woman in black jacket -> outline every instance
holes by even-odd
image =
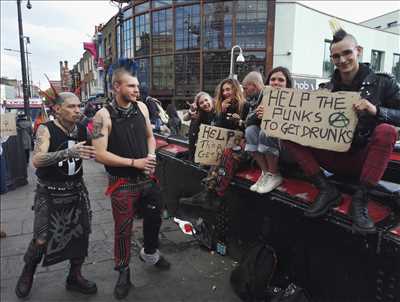
[[[193,102],[190,106],[190,108],[187,113],[183,117],[183,121],[190,121],[188,136],[189,142],[189,160],[193,161],[194,157],[196,144],[199,130],[201,124],[205,124],[210,125],[215,117],[215,106],[214,102],[212,98],[207,92],[201,91],[195,97]]]

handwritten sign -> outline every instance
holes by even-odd
[[[358,92],[337,92],[333,93],[325,90],[309,91],[304,91],[292,89],[278,89],[270,87],[265,87],[263,91],[263,100],[264,112],[261,127],[267,134],[267,135],[298,143],[302,145],[341,152],[347,151],[350,147],[353,137],[354,131],[358,121],[357,115],[353,109],[353,103],[361,98]]]
[[[217,165],[220,163],[223,152],[226,147],[231,147],[239,143],[244,133],[241,132],[213,126],[202,124],[199,131],[195,155],[195,162],[197,163],[209,165]]]
[[[14,113],[5,113],[0,115],[1,122],[0,123],[0,136],[3,138],[9,136],[13,136],[17,135],[16,126],[16,114]]]

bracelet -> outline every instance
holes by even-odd
[[[134,167],[135,159],[131,159],[131,163],[130,166],[133,167]]]

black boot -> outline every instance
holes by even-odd
[[[357,191],[353,195],[351,204],[350,209],[350,214],[353,220],[353,229],[358,232],[363,233],[375,233],[376,231],[375,225],[368,215],[368,210],[367,206],[368,200],[368,188],[362,184]]]
[[[312,176],[312,181],[315,186],[319,189],[319,192],[311,206],[305,211],[305,216],[314,218],[322,216],[328,211],[331,207],[336,206],[340,203],[341,199],[341,194],[336,188],[336,187],[330,184],[322,173],[320,173],[313,177]]]
[[[41,261],[42,257],[44,253],[45,245],[37,245],[34,240],[32,240],[24,256],[25,265],[24,266],[21,274],[18,280],[15,290],[16,295],[20,298],[24,298],[28,296],[32,287],[33,279],[37,266]]]
[[[97,284],[84,278],[81,273],[82,263],[83,265],[83,260],[79,259],[78,260],[72,259],[70,262],[70,269],[69,274],[66,281],[66,288],[67,290],[79,292],[83,294],[91,295],[97,293]]]
[[[114,295],[116,299],[121,299],[125,298],[128,294],[132,284],[130,280],[130,271],[129,267],[127,267],[119,270],[119,277],[114,289]]]
[[[209,199],[209,192],[206,190],[204,190],[190,197],[183,197],[179,199],[179,203],[181,204],[197,206],[200,206],[206,203],[208,203]]]
[[[25,264],[22,272],[18,280],[15,290],[16,295],[20,298],[24,298],[28,296],[32,287],[33,282],[33,278],[37,267],[37,264]]]

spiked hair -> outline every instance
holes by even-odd
[[[332,32],[333,37],[330,45],[332,48],[332,45],[341,41],[346,38],[348,38],[352,40],[356,45],[358,45],[356,40],[354,36],[348,33],[344,30],[336,19],[332,19],[328,21]]]

